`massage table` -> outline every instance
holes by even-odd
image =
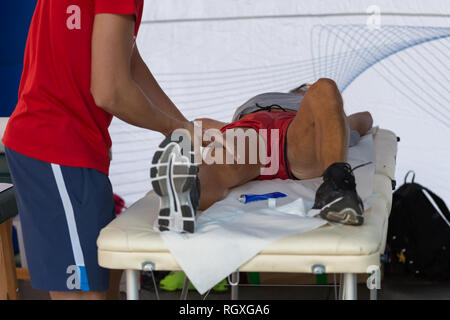
[[[340,299],[357,299],[357,274],[365,273],[375,285],[369,288],[371,299],[376,299],[376,289],[379,289],[380,275],[379,269],[381,257],[385,249],[389,215],[392,202],[392,191],[395,186],[394,178],[397,148],[397,137],[393,132],[377,128],[374,135],[375,165],[372,206],[364,212],[365,220],[363,226],[327,225],[308,232],[286,237],[271,244],[250,260],[244,264],[229,277],[232,299],[237,299],[238,293],[237,280],[240,272],[270,272],[328,274],[341,274]],[[138,299],[138,285],[139,271],[152,271],[156,270],[175,271],[181,269],[158,233],[154,229],[148,218],[150,212],[159,211],[159,198],[152,191],[139,200],[102,230],[97,240],[99,265],[106,268],[126,270],[127,290],[127,299]],[[187,296],[187,282],[181,296]]]

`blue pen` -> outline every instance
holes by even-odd
[[[280,192],[272,192],[274,193],[260,194],[243,194],[239,197],[239,201],[242,203],[246,203],[274,198],[280,198],[285,197],[288,195]]]

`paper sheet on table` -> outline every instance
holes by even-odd
[[[293,234],[303,233],[318,228],[328,222],[316,217],[308,217],[308,213],[313,204],[316,189],[323,182],[321,178],[299,181],[289,180],[253,181],[233,189],[225,199],[216,203],[202,213],[198,219],[195,234],[180,234],[173,232],[162,232],[161,236],[172,254],[200,294],[204,293],[256,255],[267,246],[273,242]],[[371,164],[354,170],[357,185],[357,190],[362,199],[368,198],[372,194],[375,163],[373,143],[373,136],[369,134],[361,138],[360,143],[349,149],[348,161],[352,167],[371,161]],[[276,191],[287,193],[287,197],[277,199],[277,205],[275,209],[269,209],[267,201],[260,201],[243,204],[238,201],[240,194],[262,194]]]

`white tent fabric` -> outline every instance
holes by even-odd
[[[375,124],[391,130],[401,137],[397,158],[397,180],[401,184],[406,171],[415,170],[416,180],[434,191],[450,205],[450,142],[450,90],[449,76],[450,72],[450,6],[446,0],[377,1],[375,7],[372,1],[350,0],[341,1],[249,0],[245,1],[193,0],[146,0],[143,21],[137,42],[140,51],[161,86],[190,121],[198,117],[209,117],[228,122],[235,109],[249,98],[259,93],[271,91],[286,91],[305,82],[311,82],[321,77],[332,77],[338,84],[343,94],[347,114],[365,110],[372,112]],[[113,144],[113,158],[110,175],[114,190],[130,205],[150,190],[149,167],[154,150],[162,138],[161,134],[131,126],[115,118],[110,128]]]

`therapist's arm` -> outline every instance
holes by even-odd
[[[175,112],[167,113],[163,110],[169,110],[174,107],[169,101],[161,98],[164,93],[159,93],[154,101],[143,92],[148,89],[139,86],[133,78],[132,69],[132,63],[134,48],[134,16],[107,14],[97,14],[95,18],[92,39],[91,84],[91,92],[96,104],[107,112],[132,125],[157,131],[167,135],[177,128],[184,128],[193,131],[193,125]],[[158,88],[162,91],[159,87],[152,92],[158,92]]]
[[[182,121],[188,121],[161,88],[155,79],[153,75],[142,58],[136,45],[135,44],[133,51],[131,62],[131,69],[132,77],[134,80],[142,90],[146,96],[150,98],[153,103],[159,106],[164,106],[163,111],[173,117]]]

